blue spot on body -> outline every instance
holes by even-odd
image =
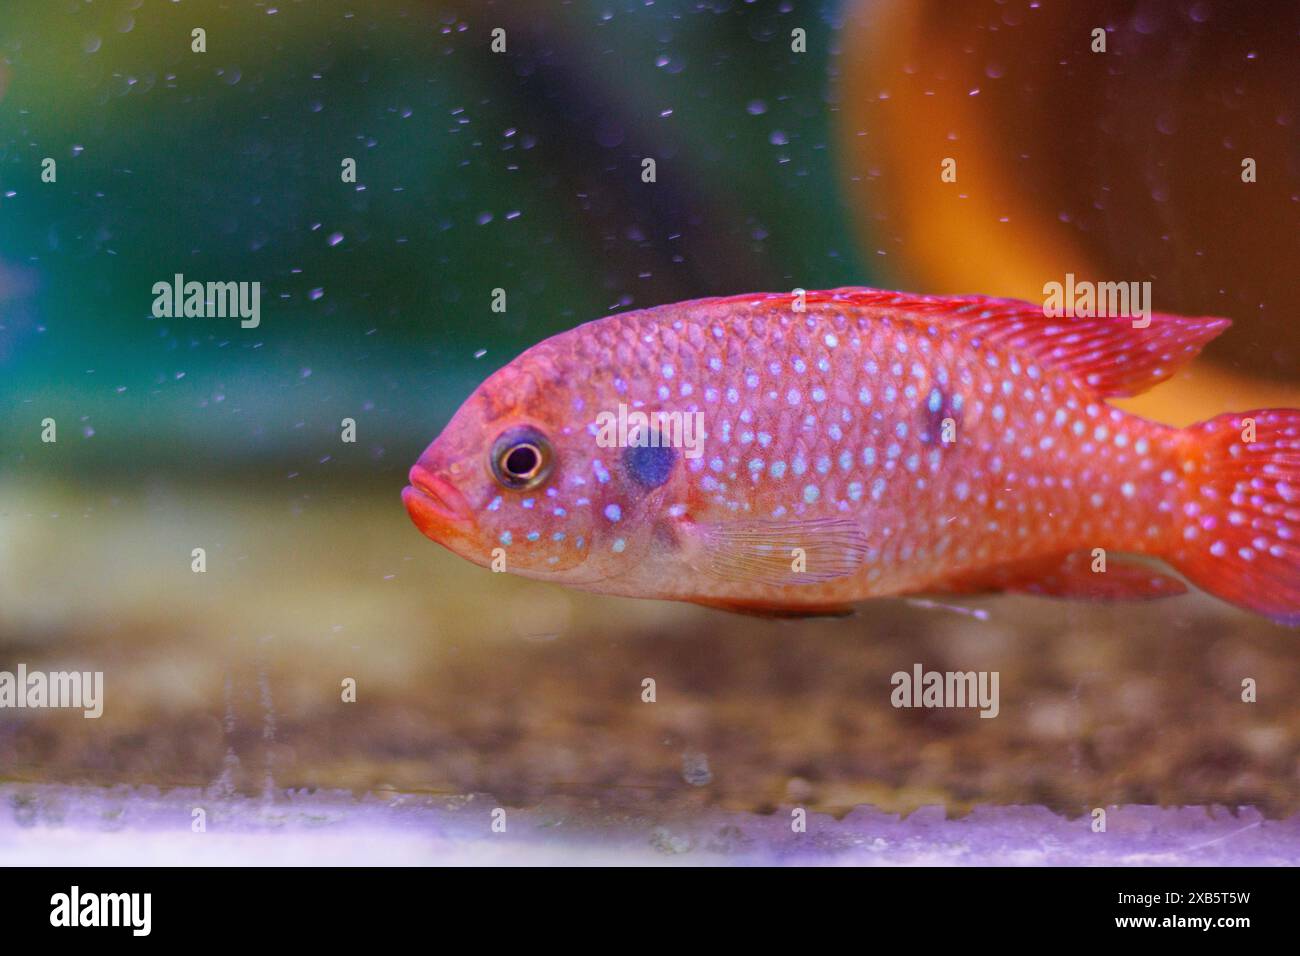
[[[943,433],[943,424],[945,420],[952,419],[954,424],[960,426],[962,399],[960,395],[950,395],[940,388],[935,387],[930,391],[926,404],[926,408],[920,417],[921,424],[920,437],[923,443],[936,443],[940,441]]]
[[[678,457],[677,449],[648,445],[629,447],[624,454],[624,462],[628,475],[638,484],[645,488],[656,488],[667,482]]]

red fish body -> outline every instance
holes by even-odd
[[[476,563],[595,591],[639,597],[674,599],[765,613],[826,613],[884,594],[1004,590],[1082,597],[1154,597],[1183,592],[1181,581],[1126,554],[1161,558],[1207,591],[1290,624],[1300,619],[1300,411],[1276,410],[1228,415],[1181,431],[1110,408],[1105,399],[1139,392],[1172,374],[1230,322],[1155,314],[1145,329],[1126,318],[1051,319],[1028,303],[986,298],[925,297],[866,289],[842,289],[805,295],[765,294],[680,303],[601,319],[542,342],[483,382],[413,468],[406,506],[423,533]],[[640,412],[651,424],[638,430],[611,426]]]

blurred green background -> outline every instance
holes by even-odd
[[[0,339],[0,390],[15,413],[0,421],[0,468],[61,477],[82,468],[140,476],[157,470],[186,479],[298,472],[296,491],[317,476],[341,471],[398,482],[417,453],[478,381],[540,338],[612,312],[698,296],[793,285],[828,286],[866,279],[836,197],[826,101],[830,5],[724,4],[365,3],[122,3],[14,3],[0,25],[0,51],[11,79],[0,107],[0,249],[7,286]],[[152,285],[178,273],[202,281],[261,281],[262,326],[244,331],[231,319],[154,319]],[[64,428],[57,450],[38,447],[39,421],[50,415]],[[351,416],[360,424],[357,446],[338,445],[339,420]],[[810,55],[791,53],[788,33],[795,24],[809,30]],[[488,32],[506,29],[507,53],[491,53]],[[207,53],[191,53],[190,30],[207,30]],[[641,182],[641,159],[656,158],[658,182]],[[57,160],[57,183],[39,181],[44,157]],[[357,160],[357,184],[340,181],[345,156]],[[491,312],[491,290],[506,289],[507,312]]]

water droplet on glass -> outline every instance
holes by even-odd
[[[693,786],[700,787],[706,786],[712,782],[712,774],[709,767],[707,755],[700,753],[686,752],[682,756],[683,766],[682,774],[684,781]]]

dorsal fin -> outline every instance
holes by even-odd
[[[1152,313],[1147,328],[1135,328],[1130,317],[1047,317],[1042,306],[1018,300],[976,296],[928,296],[859,287],[805,292],[806,304],[834,303],[853,308],[878,310],[895,318],[913,318],[918,322],[960,329],[970,337],[973,346],[992,345],[1014,350],[1048,368],[1060,370],[1100,397],[1121,397],[1137,394],[1170,377],[1198,354],[1203,346],[1232,325],[1229,319]],[[706,300],[713,304],[792,302],[792,293],[761,293]]]

